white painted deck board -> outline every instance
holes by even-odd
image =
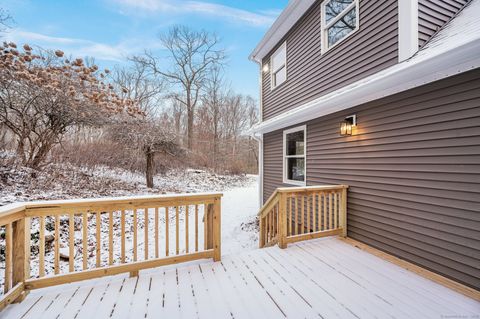
[[[129,278],[118,276],[37,290],[30,293],[22,303],[9,306],[0,314],[0,318],[75,318],[79,319],[128,318],[300,318],[436,318],[451,316],[475,317],[480,315],[480,303],[411,272],[334,238],[328,238],[297,243],[284,250],[274,247],[247,252],[233,256],[224,256],[221,262],[200,261],[196,263],[182,264],[141,272],[139,278]]]

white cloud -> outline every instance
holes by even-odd
[[[193,13],[226,19],[230,21],[234,21],[253,26],[268,27],[273,23],[279,11],[268,11],[257,13],[224,5],[200,1],[163,0],[111,0],[109,1],[121,6],[124,9],[123,12],[130,13],[131,9],[135,9],[147,12],[185,13]]]
[[[6,40],[22,44],[27,43],[31,45],[37,45],[46,49],[60,49],[73,56],[78,57],[83,57],[88,56],[100,60],[120,62],[124,61],[127,56],[138,53],[146,47],[150,49],[159,48],[159,44],[154,41],[135,39],[125,40],[113,45],[106,44],[83,39],[48,36],[43,34],[16,29],[12,29],[6,36]]]

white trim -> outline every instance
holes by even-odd
[[[405,61],[413,56],[419,50],[419,33],[418,4],[418,0],[398,0],[398,30],[399,62]]]
[[[307,11],[315,2],[317,0],[290,0],[287,6],[264,36],[250,55],[249,59],[261,63],[263,59],[281,40],[295,24]]]
[[[302,186],[306,186],[307,172],[307,143],[306,145],[307,137],[307,129],[306,125],[302,125],[297,127],[289,129],[283,131],[283,140],[282,161],[283,163],[282,168],[283,182],[284,184]],[[296,132],[304,131],[304,155],[288,156],[286,154],[286,135]],[[304,181],[289,180],[287,177],[287,174],[286,170],[287,166],[286,162],[288,158],[296,158],[294,157],[300,158],[304,158]]]
[[[325,16],[326,12],[325,6],[332,0],[326,0],[321,5],[321,50],[322,54],[327,52],[336,46],[341,43],[359,30],[360,26],[360,19],[359,0],[355,0],[340,13],[331,21],[327,25]],[[328,45],[328,29],[338,21],[342,17],[355,7],[356,9],[356,26],[354,30],[353,30],[341,39],[335,43],[331,46]]]
[[[269,64],[270,74],[271,90],[273,90],[278,87],[282,85],[283,83],[287,82],[288,77],[287,66],[287,42],[285,41],[270,57],[270,66]],[[285,57],[283,65],[279,68],[274,70],[272,61],[275,56],[283,49],[285,53]],[[285,68],[285,79],[282,83],[274,85],[274,76],[283,68]]]
[[[476,11],[480,6],[480,1],[474,1],[440,32],[420,51],[413,58],[390,67],[358,81],[274,117],[255,126],[251,131],[265,133],[280,129],[346,109],[439,80],[480,67],[480,25]]]

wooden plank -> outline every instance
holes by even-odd
[[[333,229],[333,216],[334,218],[333,207],[332,194],[331,191],[328,195],[329,201],[329,229]]]
[[[73,272],[74,270],[74,261],[75,257],[74,248],[74,235],[75,237],[74,230],[74,214],[70,212],[69,217],[69,272]]]
[[[138,213],[137,209],[133,209],[133,260],[134,262],[137,261],[138,237],[138,230],[137,213]]]
[[[111,318],[116,318],[120,319],[127,318],[131,307],[134,294],[139,277],[133,278],[125,278],[123,282],[121,290],[117,298],[116,303],[112,311]],[[161,299],[157,299],[155,303],[161,303]]]
[[[307,195],[306,198],[307,206],[306,210],[307,226],[307,232],[308,234],[311,230],[310,224],[311,222],[312,217],[311,214],[310,199],[310,195]]]
[[[125,218],[126,220],[126,212],[127,211],[123,210],[121,212],[121,263],[125,263],[126,259],[126,235]]]
[[[379,250],[350,238],[342,238],[342,241],[367,252],[390,262],[407,270],[415,273],[423,277],[433,281],[439,284],[475,300],[480,301],[480,292],[472,288],[466,286],[421,267],[408,262],[404,260]]]
[[[155,250],[155,258],[159,258],[159,208],[157,207],[155,207],[155,224],[154,222],[155,230],[155,246],[154,244]]]
[[[287,227],[287,232],[286,236],[290,236],[292,233],[292,220],[293,222],[292,216],[292,212],[293,208],[292,201],[290,196],[288,196],[287,199],[287,208],[286,208],[288,212]]]
[[[301,200],[301,219],[300,217],[301,223],[301,233],[299,234],[303,234],[305,231],[305,198],[302,194],[302,196],[300,196]]]
[[[175,219],[175,223],[176,231],[175,235],[176,241],[176,255],[179,255],[179,206],[176,206],[176,208],[175,213],[176,211]]]
[[[45,276],[45,217],[41,216],[43,217],[39,217],[39,254],[39,276],[41,277]],[[8,248],[8,243],[7,246]]]
[[[68,274],[64,274],[53,277],[47,277],[36,279],[30,279],[25,282],[26,289],[35,289],[53,286],[67,283],[108,276],[151,268],[197,260],[202,259],[213,258],[214,253],[213,249],[205,251],[157,259],[152,259],[125,264],[109,266],[85,271]]]
[[[333,227],[334,229],[338,228],[338,223],[337,221],[339,217],[339,212],[337,203],[338,199],[338,194],[336,191],[333,195],[334,207],[333,209],[334,213]]]
[[[317,207],[316,194],[315,192],[312,196],[312,231],[315,232],[317,231],[316,219],[317,213]]]
[[[98,212],[96,214],[96,268],[101,267],[101,214],[102,213]]]
[[[146,318],[164,318],[165,316],[163,301],[164,296],[167,292],[165,289],[165,284],[164,271],[156,271],[151,277],[150,301],[147,307]],[[120,318],[114,315],[113,314],[112,318]],[[118,305],[121,301],[119,299]],[[121,311],[118,313],[122,313]]]
[[[149,256],[149,214],[147,206],[145,209],[144,207],[144,259],[147,260],[148,260]]]
[[[12,303],[20,297],[24,291],[24,284],[25,283],[21,282],[17,284],[7,292],[0,298],[0,311],[1,311],[7,306]],[[5,313],[1,313],[0,315],[2,315]],[[6,318],[8,317],[3,317]]]
[[[13,257],[13,248],[14,250],[13,241],[13,228],[11,223],[5,225],[5,264],[4,291],[4,295],[8,293],[12,287]]]
[[[345,187],[342,191],[341,200],[341,220],[342,220],[341,224],[342,230],[343,228],[342,235],[344,238],[347,237],[347,190]]]
[[[83,212],[82,215],[82,243],[83,263],[83,270],[86,270],[88,267],[88,217],[87,212]]]
[[[113,241],[113,237],[114,233],[113,228],[113,221],[114,223],[113,216],[113,211],[109,211],[109,253],[109,265],[112,265],[113,263],[114,248]]]
[[[170,224],[169,217],[169,207],[165,207],[165,253],[166,251],[165,255],[168,256],[169,256],[169,222]]]
[[[199,242],[198,233],[198,205],[195,205],[195,251],[198,252],[199,248],[199,247],[198,240]]]
[[[189,253],[189,206],[185,206],[185,252],[188,253]]]
[[[59,262],[60,258],[59,253],[59,242],[60,236],[59,231],[60,217],[59,215],[55,215],[54,234],[54,274],[56,275],[60,273],[60,269]]]
[[[291,243],[319,238],[333,236],[339,235],[342,233],[342,229],[331,229],[333,230],[320,231],[313,233],[302,234],[288,237],[287,236],[286,241],[287,243]]]

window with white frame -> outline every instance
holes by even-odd
[[[283,182],[285,183],[297,185],[305,185],[306,166],[306,127],[304,126],[295,128],[284,131],[283,136],[283,150],[284,162],[283,166],[284,170]]]
[[[287,68],[286,61],[287,57],[286,52],[286,41],[271,57],[270,61],[271,67],[271,85],[272,89],[275,88],[286,81],[287,77]]]
[[[355,32],[359,27],[359,0],[325,0],[322,5],[322,52],[325,52],[339,43]]]

